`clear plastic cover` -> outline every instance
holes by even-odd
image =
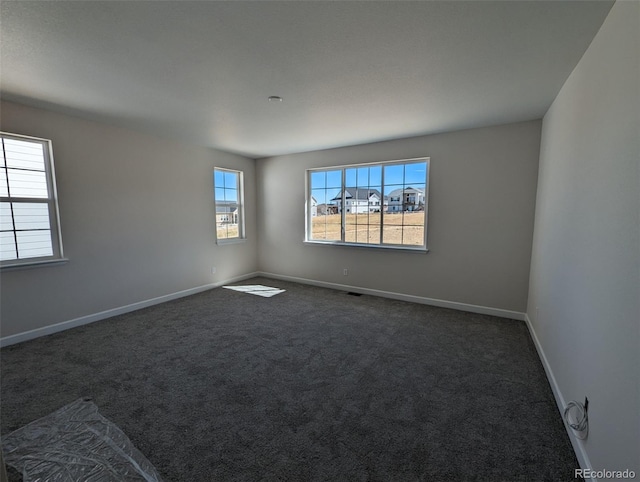
[[[131,482],[135,481],[162,482],[161,478],[153,466],[133,445],[127,436],[114,424],[98,413],[98,407],[88,399],[79,399],[47,416],[33,422],[2,438],[2,446],[7,464],[12,466],[22,473],[24,482],[48,481],[53,482],[109,482],[114,481]]]

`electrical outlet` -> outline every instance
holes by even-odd
[[[212,266],[211,270],[211,274],[215,274],[216,272],[216,267],[214,266]]]
[[[346,276],[348,275],[348,270],[349,269],[345,268],[343,270],[343,275]]]

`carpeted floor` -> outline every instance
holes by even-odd
[[[1,351],[1,431],[4,435],[83,396],[92,397],[103,415],[117,424],[168,481],[515,481],[571,481],[578,466],[537,354],[523,322],[367,296],[356,297],[337,291],[256,277],[241,284],[263,284],[288,290],[269,299],[220,288],[6,348]]]

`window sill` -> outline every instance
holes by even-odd
[[[361,244],[355,243],[345,243],[338,241],[324,241],[304,240],[303,243],[307,245],[322,246],[331,246],[350,247],[370,249],[375,249],[399,251],[406,251],[416,253],[425,254],[429,252],[428,248],[420,247],[386,245]]]
[[[48,267],[65,264],[69,262],[69,258],[58,258],[60,259],[46,260],[26,262],[14,264],[8,264],[0,266],[0,271],[4,272],[17,270],[39,268],[44,267]]]
[[[237,244],[244,243],[246,242],[246,238],[233,238],[231,239],[226,239],[218,240],[217,239],[216,244],[220,245]]]

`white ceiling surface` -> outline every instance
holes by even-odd
[[[613,3],[606,1],[498,1],[268,2],[112,1],[54,2],[2,1],[1,6],[1,90],[4,98],[243,154],[254,158],[533,119],[542,117],[596,33]],[[270,94],[285,98],[280,104],[266,101]]]

